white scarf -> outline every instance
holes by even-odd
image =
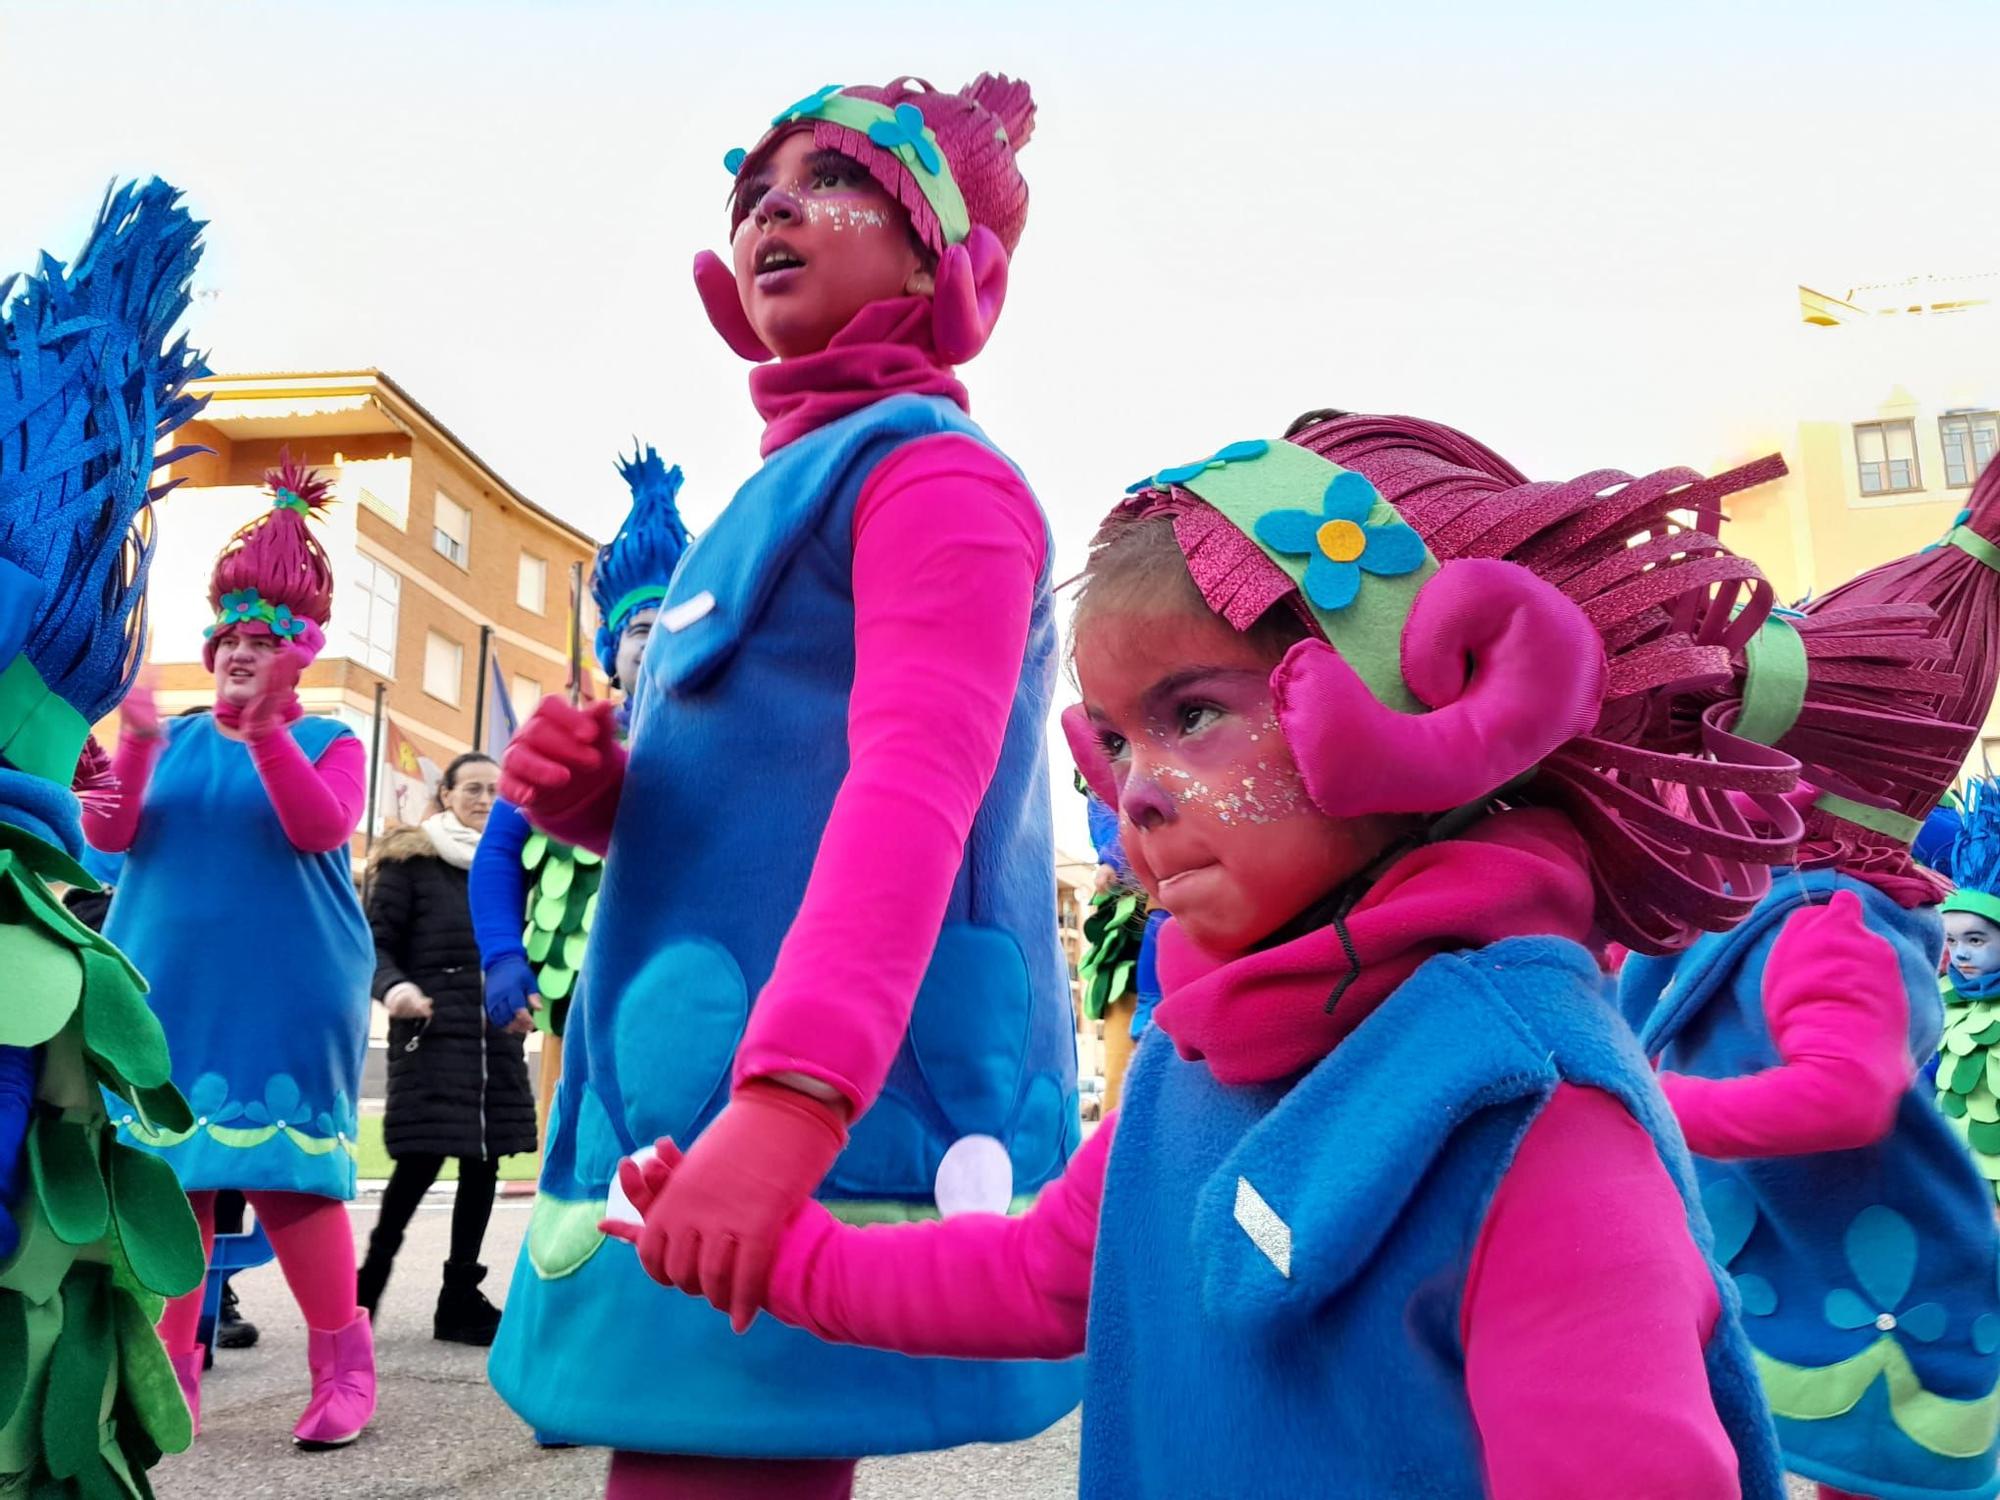
[[[481,833],[467,826],[448,810],[426,818],[420,826],[428,836],[437,854],[448,863],[461,870],[470,870]]]

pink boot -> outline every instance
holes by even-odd
[[[205,1353],[204,1347],[198,1346],[185,1354],[169,1354],[169,1360],[191,1415],[193,1432],[198,1435],[201,1430],[201,1382]]]
[[[367,1312],[360,1310],[346,1327],[333,1331],[310,1329],[308,1351],[313,1394],[294,1431],[295,1442],[306,1448],[321,1449],[342,1446],[356,1440],[372,1417],[376,1403],[376,1376],[371,1324]]]

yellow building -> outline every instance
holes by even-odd
[[[1954,277],[1915,277],[1903,282],[1850,288],[1836,296],[1801,285],[1790,367],[1779,374],[1787,395],[1771,403],[1780,416],[1739,457],[1779,449],[1793,470],[1787,479],[1734,498],[1729,507],[1731,524],[1725,534],[1732,547],[1756,560],[1787,602],[1827,590],[1865,570],[1939,540],[1962,508],[1974,479],[2000,446],[2000,273]],[[1989,749],[2000,739],[2000,714],[1989,719],[1984,738]]]

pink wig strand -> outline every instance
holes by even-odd
[[[1805,605],[1796,626],[1806,647],[1809,673],[1805,702],[1793,727],[1777,745],[1800,761],[1804,779],[1820,790],[1920,819],[1934,810],[1974,749],[2000,679],[2000,570],[1948,540],[1868,571]],[[1813,808],[1799,857],[1800,868],[1838,867],[1853,873],[1896,877],[1917,874],[1906,843]],[[1990,464],[1976,482],[1958,524],[1989,545],[2000,543],[2000,465]],[[1716,708],[1730,716],[1740,704],[1747,668],[1739,656],[1731,686]]]
[[[1583,607],[1604,640],[1610,672],[1604,706],[1594,730],[1560,747],[1508,802],[1559,808],[1577,824],[1589,850],[1601,929],[1611,939],[1646,954],[1674,951],[1705,930],[1722,930],[1745,917],[1769,887],[1769,869],[1791,859],[1798,819],[1783,802],[1799,770],[1791,757],[1674,711],[1677,697],[1699,687],[1729,683],[1733,658],[1772,608],[1772,588],[1752,563],[1730,553],[1712,533],[1683,519],[1714,512],[1721,497],[1784,473],[1776,457],[1711,479],[1682,468],[1640,477],[1605,469],[1563,483],[1535,483],[1478,441],[1440,424],[1404,417],[1345,416],[1304,428],[1292,440],[1367,477],[1420,534],[1440,561],[1489,557],[1526,567]],[[1113,519],[1170,510],[1192,575],[1211,607],[1240,630],[1279,601],[1306,615],[1290,579],[1241,533],[1190,494],[1143,492]]]
[[[220,614],[223,595],[253,587],[266,602],[288,606],[295,615],[324,628],[330,614],[333,591],[332,567],[323,546],[307,525],[307,516],[289,506],[277,504],[242,527],[226,543],[213,568],[209,590],[210,607]],[[279,468],[266,473],[265,485],[276,497],[281,490],[296,496],[315,516],[331,503],[331,481],[313,469],[293,462],[288,449],[281,452]]]
[[[863,86],[843,88],[842,93],[894,107],[905,102],[916,106],[935,135],[964,200],[971,223],[991,229],[1012,257],[1026,224],[1029,192],[1015,159],[1032,135],[1036,111],[1029,85],[1000,75],[983,74],[955,94],[937,90],[925,80],[899,77],[883,87]],[[905,208],[916,236],[936,255],[946,249],[937,216],[909,170],[894,152],[874,145],[864,133],[825,121],[813,121],[814,145],[841,152],[858,162]],[[743,163],[739,175],[754,172],[791,127],[779,127],[766,136]],[[732,206],[732,234],[745,215],[740,201]]]

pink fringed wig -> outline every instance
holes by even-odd
[[[288,449],[280,455],[280,466],[266,474],[265,485],[273,498],[271,508],[236,531],[215,560],[208,596],[216,619],[205,631],[204,664],[213,669],[216,637],[225,630],[233,629],[281,636],[309,664],[325,646],[324,629],[330,615],[333,587],[330,561],[307,520],[331,502],[331,482],[316,470],[292,461]]]
[[[1743,918],[1768,887],[1770,867],[1790,859],[1801,823],[1786,801],[1798,769],[1786,754],[1674,714],[1676,695],[1729,682],[1732,658],[1771,610],[1772,591],[1757,569],[1678,516],[1711,511],[1720,496],[1784,472],[1776,459],[1709,480],[1682,468],[1641,477],[1604,469],[1564,483],[1532,483],[1493,452],[1455,430],[1415,419],[1335,416],[1306,425],[1288,442],[1248,441],[1142,480],[1098,535],[1102,547],[1131,522],[1167,515],[1195,583],[1210,608],[1241,631],[1286,610],[1306,628],[1272,678],[1280,720],[1313,800],[1332,817],[1419,813],[1450,827],[1459,816],[1499,805],[1556,807],[1574,821],[1587,846],[1603,935],[1640,952],[1663,953]]]

